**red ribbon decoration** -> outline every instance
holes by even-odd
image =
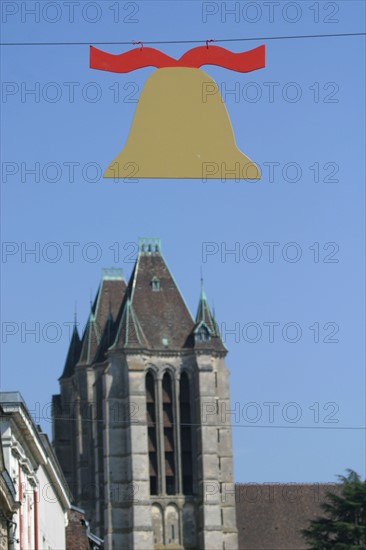
[[[178,60],[171,57],[157,49],[148,47],[143,47],[140,49],[135,49],[119,54],[112,54],[90,46],[90,68],[112,72],[123,73],[150,66],[158,68],[177,67],[183,67],[198,68],[204,65],[216,65],[221,67],[239,72],[248,72],[263,68],[265,67],[265,44],[258,47],[241,53],[234,53],[224,48],[217,46],[201,46],[193,48],[184,53]]]

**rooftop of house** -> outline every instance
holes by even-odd
[[[267,483],[263,484],[249,483],[237,483],[235,489],[237,524],[240,550],[304,550],[309,549],[300,531],[308,526],[309,521],[324,514],[321,509],[321,505],[325,500],[327,491],[339,493],[341,484],[333,483]]]
[[[70,508],[71,498],[71,494],[56,456],[50,443],[48,437],[36,423],[32,417],[20,392],[16,391],[11,391],[7,392],[0,392],[0,416],[7,420],[12,420],[19,429],[19,433],[23,435],[23,447],[28,449],[32,456],[32,460],[39,464],[43,464],[52,482],[65,509]]]

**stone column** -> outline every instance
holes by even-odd
[[[133,488],[134,493],[131,505],[133,508],[133,536],[131,548],[141,550],[152,550],[154,546],[151,509],[148,443],[147,416],[146,399],[145,378],[146,376],[144,362],[140,356],[128,356],[128,363],[129,391],[129,400],[133,405],[136,412],[131,419],[130,426],[131,458],[131,465]],[[115,544],[114,548],[121,547]]]
[[[177,479],[176,484],[176,492],[181,495],[183,491],[182,469],[181,448],[180,425],[180,373],[176,370],[174,381],[174,387],[173,394],[175,409],[175,428],[174,432],[175,436],[175,451],[176,461],[176,475]]]
[[[160,371],[157,376],[156,408],[157,436],[157,442],[158,464],[159,473],[158,494],[166,494],[165,468],[165,461],[164,438],[164,427],[163,414],[162,391],[162,376]]]
[[[220,474],[221,508],[223,528],[223,534],[226,550],[238,550],[238,543],[236,516],[235,487],[233,476],[233,467],[232,436],[231,423],[240,421],[240,412],[238,417],[238,409],[234,404],[230,405],[229,372],[223,359],[217,358],[214,362],[214,367],[217,373],[217,391],[219,398],[218,416],[219,442],[218,447],[220,463]]]
[[[203,550],[223,550],[223,532],[221,512],[219,475],[219,460],[217,436],[217,409],[215,375],[211,362],[211,356],[201,355],[197,357],[198,375],[199,413],[198,439],[199,443],[198,458],[200,465],[200,475],[199,484],[201,496],[201,501],[199,507],[200,522],[199,527],[199,547]]]
[[[105,468],[106,488],[105,499],[108,504],[105,516],[106,523],[105,537],[107,549],[126,548],[145,550],[150,550],[154,547],[151,513],[148,449],[144,361],[141,356],[126,354],[117,352],[111,356],[111,362],[105,375],[105,405],[106,409],[105,446]]]

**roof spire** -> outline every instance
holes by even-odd
[[[207,299],[202,283],[201,289],[201,293],[198,307],[195,321],[197,326],[203,324],[210,330],[211,334],[217,336],[218,334],[218,327],[215,319],[214,308],[212,314],[208,303]]]
[[[204,285],[203,268],[201,264],[200,269],[200,279],[201,287],[200,300],[200,304],[202,300],[203,301],[207,302],[207,299],[206,294],[204,289]],[[204,320],[202,317],[200,320]],[[207,308],[207,303],[206,306]],[[198,313],[197,314],[198,316]]]
[[[115,342],[112,347],[120,346],[123,347],[143,348],[147,345],[147,341],[137,317],[131,302],[130,297],[127,297],[119,326]]]
[[[75,299],[74,306],[74,329],[76,328],[78,323],[77,320],[77,302]]]
[[[196,316],[196,323],[205,322],[208,326],[210,323],[211,317],[211,313],[208,306],[207,302],[207,298],[204,290],[202,278],[201,281],[201,291],[200,296],[199,303]]]
[[[112,306],[110,292],[109,287],[107,287],[108,303],[108,319],[112,318],[113,320],[112,311]]]
[[[76,314],[74,314],[74,326],[69,346],[68,352],[65,363],[63,372],[59,380],[71,377],[74,373],[75,369],[75,366],[79,359],[81,351],[81,342],[78,331],[77,326],[76,318]]]
[[[192,334],[194,339],[194,347],[208,347],[208,348],[226,352],[225,348],[222,342],[218,325],[215,319],[215,315],[211,312],[202,283],[201,289],[201,293],[196,316],[194,329]],[[213,311],[214,313],[214,306]]]
[[[204,292],[204,283],[203,272],[203,268],[201,264],[200,269],[200,275],[201,291],[201,297]]]
[[[82,340],[82,347],[79,362],[82,363],[91,364],[94,357],[95,352],[99,344],[100,340],[100,335],[96,321],[96,319],[91,303],[91,309],[86,327],[85,328]]]

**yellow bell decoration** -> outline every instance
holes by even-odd
[[[90,46],[90,67],[99,70],[121,73],[125,73],[144,67],[152,66],[159,69],[150,75],[140,96],[126,144],[105,171],[104,178],[191,178],[206,181],[210,179],[260,179],[260,172],[256,164],[240,151],[236,145],[229,117],[216,83],[200,67],[204,65],[216,65],[240,72],[250,72],[265,67],[265,46],[261,45],[248,51],[235,53],[218,46],[208,46],[213,40],[206,40],[206,45],[192,48],[176,59],[155,48],[145,48],[142,42],[136,42],[142,47],[119,54],[108,53]]]
[[[104,178],[192,178],[204,181],[208,179],[260,179],[260,173],[257,165],[238,149],[228,114],[217,85],[212,78],[199,68],[181,67],[161,68],[150,75],[141,93],[126,144],[105,171]]]

